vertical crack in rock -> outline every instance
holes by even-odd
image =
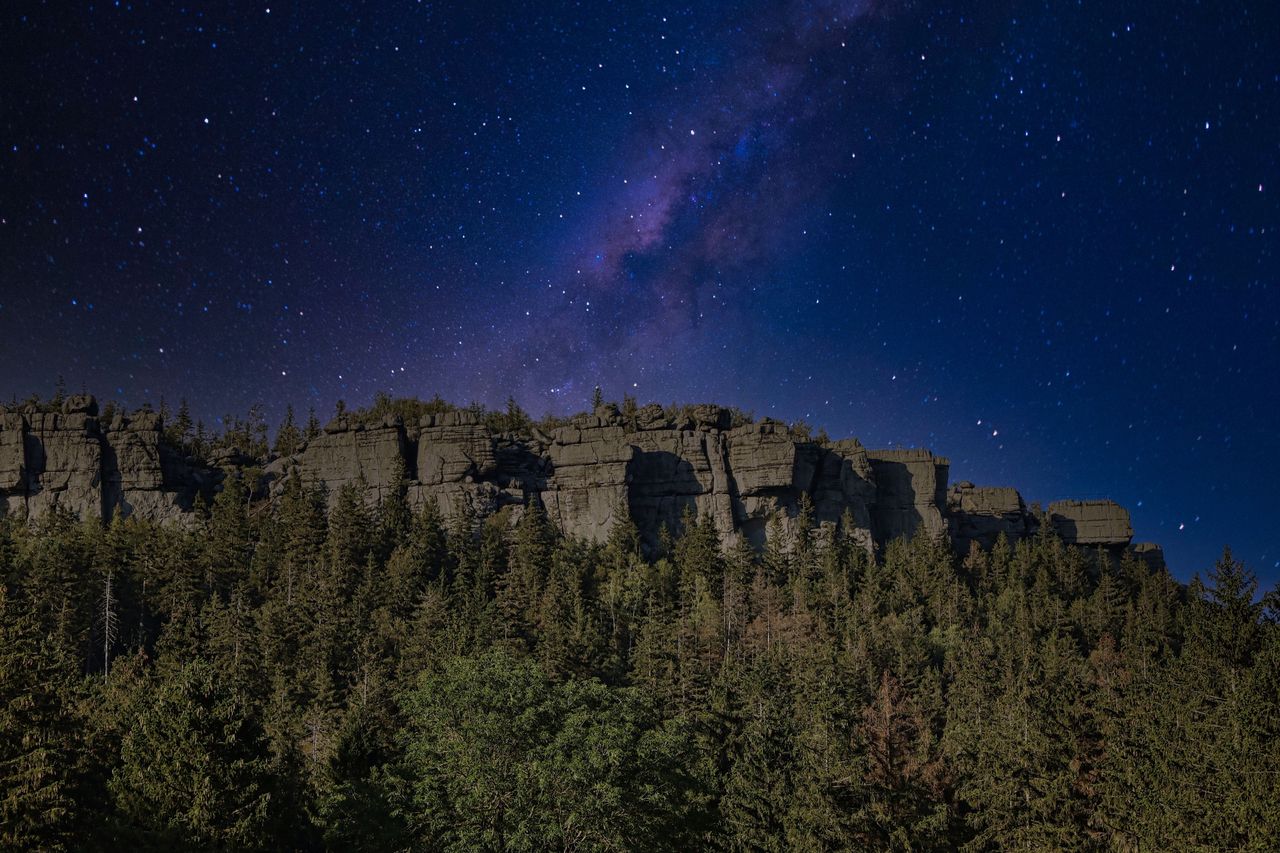
[[[160,415],[151,412],[117,415],[104,425],[92,396],[69,397],[58,412],[0,409],[0,513],[35,519],[56,506],[84,517],[144,516],[164,523],[189,524],[196,494],[212,495],[228,472],[260,467],[267,495],[278,495],[289,478],[324,487],[331,497],[348,484],[359,484],[373,503],[402,488],[412,506],[435,500],[446,515],[467,508],[481,515],[539,499],[563,532],[600,543],[625,513],[636,523],[646,549],[656,549],[663,527],[679,534],[685,513],[710,516],[726,542],[741,537],[762,547],[771,529],[792,530],[807,496],[817,525],[846,524],[853,540],[870,551],[902,536],[948,537],[958,552],[991,545],[1002,535],[1013,541],[1033,534],[1041,522],[1015,489],[961,482],[948,489],[949,461],[923,449],[868,450],[855,438],[819,444],[796,435],[785,424],[768,419],[735,426],[730,410],[711,405],[688,406],[678,418],[657,405],[647,405],[624,418],[612,404],[576,417],[549,435],[534,427],[524,434],[496,433],[475,413],[463,410],[428,416],[409,426],[393,415],[373,424],[348,416],[337,417],[290,456],[259,461],[228,450],[204,467],[165,443]],[[1044,518],[1065,542],[1120,551],[1130,546],[1132,528],[1127,510],[1110,501],[1062,501],[1050,504]],[[1141,559],[1163,563],[1159,547],[1145,543],[1132,548]]]

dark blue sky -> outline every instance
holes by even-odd
[[[825,0],[725,3],[17,3],[4,5],[0,126],[0,392],[50,394],[56,379],[131,403],[187,396],[208,419],[263,401],[272,410],[366,403],[376,391],[500,404],[510,393],[535,414],[583,409],[596,382],[611,396],[663,401],[713,400],[789,420],[800,418],[873,446],[924,445],[952,458],[952,479],[1018,486],[1029,501],[1109,496],[1131,508],[1138,539],[1162,542],[1179,577],[1206,569],[1227,542],[1269,583],[1280,578],[1280,530],[1273,491],[1280,478],[1280,289],[1276,275],[1280,146],[1280,11],[1267,2],[883,3]]]

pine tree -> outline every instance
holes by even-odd
[[[81,525],[75,517],[56,508],[41,519],[29,547],[19,557],[21,589],[32,614],[39,622],[45,643],[56,664],[57,679],[60,686],[68,686],[85,672],[91,652],[90,642],[94,608],[94,591],[91,583],[95,525]]]
[[[296,452],[303,439],[303,434],[296,425],[294,412],[292,404],[287,404],[284,419],[277,431],[276,439],[272,447],[272,453],[279,457],[291,456]]]
[[[862,829],[880,849],[928,849],[944,846],[948,819],[944,794],[947,788],[945,765],[928,719],[895,676],[886,671],[870,704],[864,708],[858,726],[858,739],[865,745],[867,794],[866,819]]]
[[[344,717],[335,738],[335,743],[318,777],[316,796],[316,819],[327,849],[388,851],[405,850],[407,830],[393,806],[393,783],[383,768],[393,757],[391,738],[378,714],[366,703],[355,704]]]
[[[309,408],[307,423],[303,431],[303,436],[307,442],[312,441],[321,434],[321,426],[316,412],[314,406]]]
[[[278,516],[284,532],[281,558],[274,582],[274,595],[283,597],[286,606],[292,608],[295,594],[313,581],[322,554],[327,533],[327,523],[325,511],[326,497],[321,489],[305,490],[298,477],[287,479],[279,505]]]
[[[192,441],[191,450],[191,454],[198,459],[204,459],[208,454],[211,448],[211,444],[209,435],[203,420],[197,420],[194,437]]]
[[[0,585],[0,826],[0,847],[7,849],[73,850],[76,813],[72,756],[76,741],[70,715],[56,687],[59,682],[58,667],[42,640],[40,624],[27,603],[9,596],[4,586]]]
[[[234,585],[243,582],[248,576],[254,544],[248,516],[249,491],[242,477],[228,476],[212,505],[204,551],[205,589],[223,595]]]
[[[543,671],[554,677],[561,677],[568,674],[586,675],[595,670],[603,651],[605,640],[600,634],[600,624],[590,604],[589,574],[592,555],[583,544],[570,540],[560,540],[552,554],[550,571],[538,603],[535,622],[537,641],[536,651]]]
[[[164,439],[171,446],[185,452],[190,452],[192,448],[192,440],[194,436],[194,427],[187,398],[182,397],[176,413],[171,423],[168,417],[164,417]]]
[[[397,545],[407,537],[413,521],[413,514],[408,503],[408,480],[403,471],[398,471],[388,490],[382,494],[377,507],[375,546],[380,559],[385,561]]]
[[[104,575],[102,581],[103,590],[98,610],[102,647],[104,680],[109,680],[113,646],[118,642],[120,629],[118,611],[119,605],[115,582],[115,569],[109,566]]]
[[[794,717],[790,712],[788,692],[780,681],[781,674],[773,661],[763,662],[753,670],[741,709],[743,720],[740,731],[734,739],[734,757],[723,784],[723,795],[718,806],[723,824],[723,847],[733,851],[786,851],[790,849],[788,841],[788,805],[794,796],[795,744]]]
[[[124,737],[121,748],[121,762],[109,782],[118,807],[137,843],[154,848],[196,847],[249,850],[266,848],[271,794],[260,732],[248,708],[220,683],[212,666],[202,661],[192,661],[161,682]]]
[[[521,644],[531,645],[537,618],[537,610],[551,563],[555,542],[555,532],[539,500],[529,500],[512,536],[509,567],[497,583],[497,604],[505,623],[507,636]]]
[[[206,648],[212,665],[216,670],[220,683],[246,700],[258,697],[264,693],[259,645],[260,634],[250,604],[243,590],[235,588],[224,603],[218,596],[210,599],[201,616],[201,623],[206,626],[208,638]]]

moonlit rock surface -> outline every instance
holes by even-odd
[[[0,512],[35,519],[57,506],[87,519],[137,515],[165,523],[188,523],[197,493],[212,497],[221,479],[249,467],[261,469],[264,495],[279,495],[290,478],[325,487],[331,501],[341,488],[355,483],[375,502],[401,489],[412,506],[434,500],[448,516],[466,510],[482,516],[539,500],[564,532],[600,543],[626,517],[635,522],[647,551],[657,548],[663,528],[679,534],[687,513],[710,517],[726,542],[742,538],[761,548],[772,534],[791,531],[807,508],[817,527],[846,524],[854,541],[871,552],[897,537],[921,535],[947,539],[963,554],[975,543],[987,549],[1002,535],[1012,541],[1032,534],[1041,523],[1014,489],[961,482],[948,490],[949,461],[923,449],[866,450],[856,439],[817,443],[770,419],[734,426],[731,411],[714,405],[692,406],[676,417],[651,404],[625,417],[608,404],[547,434],[533,428],[528,434],[496,433],[474,412],[454,410],[407,425],[394,415],[372,424],[344,414],[291,456],[256,461],[235,450],[221,453],[208,468],[183,459],[165,443],[159,414],[116,415],[108,426],[100,422],[92,396],[69,397],[59,412],[0,411]],[[1065,542],[1123,550],[1133,537],[1128,512],[1111,501],[1063,501],[1051,504],[1045,517]],[[1161,560],[1156,546],[1144,546],[1143,559]]]
[[[20,412],[0,412],[0,512],[24,518],[37,519],[56,507],[84,518],[110,518],[135,514],[165,523],[189,523],[195,495],[214,484],[207,470],[188,464],[162,441],[160,415],[142,411],[130,417],[116,415],[108,426],[98,419],[96,401],[89,395],[75,395],[65,401],[60,412],[39,412],[29,407]]]
[[[1117,546],[1128,545],[1133,535],[1129,512],[1111,500],[1089,500],[1085,501],[1060,501],[1049,505],[1048,512],[1051,524],[1064,540],[1083,545]]]
[[[1002,533],[1011,541],[1024,537],[1029,532],[1034,521],[1029,515],[1020,494],[1011,487],[979,487],[970,482],[961,482],[952,487],[948,494],[947,511],[951,526],[951,534],[957,550],[965,554],[969,549],[969,543],[975,542],[984,548],[990,548]]]

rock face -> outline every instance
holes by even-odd
[[[473,481],[493,476],[497,471],[494,438],[474,414],[467,412],[453,412],[438,416],[428,416],[420,423],[416,459],[416,478],[425,485],[438,485],[443,483]]]
[[[447,516],[465,509],[483,515],[539,499],[558,525],[571,534],[602,542],[620,520],[633,519],[647,548],[656,548],[663,528],[679,534],[688,513],[711,518],[726,541],[743,538],[759,548],[777,531],[787,532],[805,512],[819,525],[841,525],[869,552],[902,535],[947,536],[961,554],[975,544],[988,549],[1001,534],[1012,541],[1033,534],[1041,522],[1014,489],[961,482],[948,490],[949,461],[922,449],[867,450],[855,438],[817,444],[768,419],[735,427],[729,410],[709,405],[689,407],[678,417],[653,404],[623,417],[612,404],[573,419],[549,435],[534,427],[521,434],[495,432],[473,411],[453,411],[406,424],[394,415],[374,424],[341,415],[290,456],[256,461],[233,448],[220,451],[211,468],[195,465],[165,443],[159,416],[147,411],[100,422],[93,397],[70,397],[59,412],[0,411],[0,513],[34,518],[57,506],[87,517],[109,518],[137,514],[167,523],[184,523],[200,491],[211,497],[226,469],[261,468],[269,494],[279,494],[288,478],[325,486],[331,501],[340,489],[355,484],[374,502],[402,489],[412,506],[434,500]],[[1064,501],[1050,505],[1045,517],[1064,541],[1121,552],[1133,536],[1127,511],[1110,501]],[[1154,564],[1162,558],[1155,545],[1134,551]]]
[[[1111,500],[1092,500],[1088,501],[1062,501],[1050,504],[1047,509],[1050,522],[1060,537],[1065,541],[1080,545],[1092,545],[1118,547],[1127,546],[1132,538],[1133,532],[1128,511]]]
[[[1129,549],[1135,558],[1145,563],[1151,570],[1164,570],[1166,566],[1162,547],[1155,543],[1143,542],[1145,543],[1134,543]]]
[[[194,471],[161,440],[161,419],[156,413],[142,412],[130,418],[117,416],[104,434],[103,449],[103,514],[108,518],[116,514],[127,516],[137,513],[144,517],[163,522],[181,521],[192,508],[194,496],[200,485]]]
[[[376,499],[388,494],[397,483],[405,481],[411,476],[407,463],[407,445],[402,424],[390,421],[374,428],[352,423],[343,418],[337,418],[324,427],[323,432],[310,442],[305,451],[293,457],[296,474],[306,482],[324,482],[332,494],[348,484],[361,484]]]
[[[7,493],[26,492],[26,458],[25,454],[26,434],[26,421],[19,413],[5,413],[0,416],[0,491]]]
[[[53,413],[27,412],[22,415],[25,425],[25,513],[30,516],[41,516],[56,506],[84,515],[104,513],[102,486],[103,439],[97,419],[85,413]]]
[[[931,536],[941,536],[947,529],[942,515],[946,508],[947,483],[949,472],[949,460],[936,457],[928,450],[906,449],[871,451],[868,456],[876,485],[875,507],[872,513],[873,529],[877,541],[885,541],[922,532]]]
[[[195,467],[184,462],[162,443],[160,416],[145,411],[129,417],[118,415],[106,426],[97,418],[97,405],[92,397],[81,395],[67,398],[60,412],[37,411],[33,406],[19,411],[0,411],[0,514],[36,519],[56,507],[84,518],[98,517],[107,520],[136,513],[165,523],[186,521],[197,491],[213,483]]]
[[[948,494],[947,509],[951,527],[951,535],[957,551],[967,553],[972,542],[988,550],[1002,533],[1012,541],[1026,536],[1033,527],[1034,519],[1029,515],[1021,497],[1016,490],[1006,487],[979,487],[968,481],[954,485]]]
[[[578,419],[577,424],[556,429],[548,450],[551,476],[542,495],[549,515],[565,530],[574,530],[588,539],[600,541],[608,534],[618,513],[626,511],[628,494],[628,473],[638,449],[625,441],[622,427],[595,416]]]
[[[323,483],[331,496],[348,483],[362,483],[374,500],[402,483],[412,504],[434,500],[447,515],[465,507],[482,515],[508,505],[521,506],[536,495],[562,530],[595,541],[603,541],[617,522],[628,517],[636,523],[646,548],[656,548],[663,528],[679,533],[686,513],[710,516],[727,540],[741,535],[762,546],[772,522],[784,530],[794,524],[807,497],[816,523],[849,522],[856,541],[869,549],[873,546],[870,508],[877,494],[867,452],[854,438],[825,447],[795,438],[783,424],[767,421],[731,429],[730,412],[714,405],[693,407],[688,418],[670,419],[660,406],[646,406],[628,420],[608,404],[593,414],[578,416],[549,436],[534,428],[529,435],[493,434],[474,414],[462,411],[427,417],[413,427],[390,421],[366,427],[338,419],[295,455],[271,462],[266,469],[274,490],[282,489],[285,478],[297,476],[305,483]]]

